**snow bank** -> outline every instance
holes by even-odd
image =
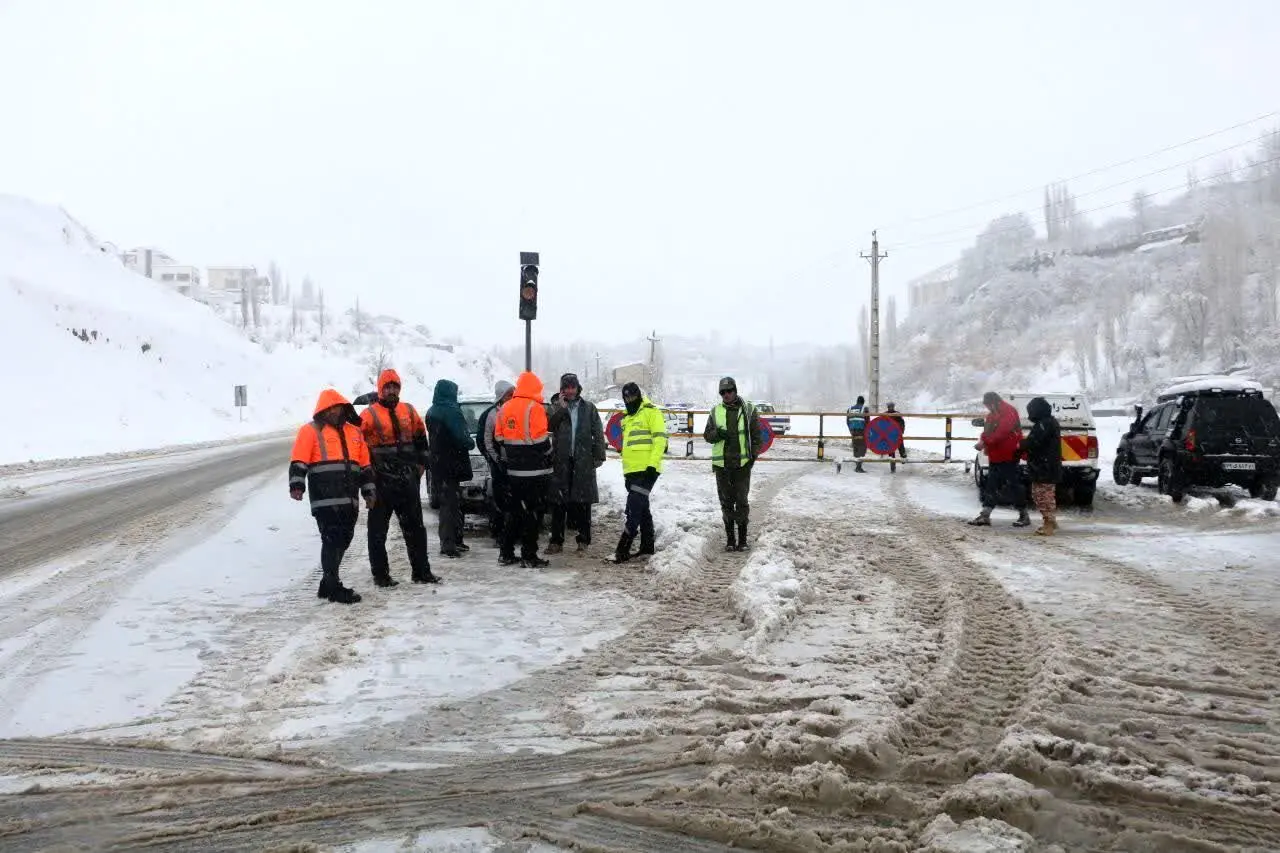
[[[783,626],[797,615],[811,595],[811,590],[802,580],[795,564],[786,554],[784,542],[785,534],[770,531],[761,536],[746,564],[731,589],[731,599],[738,614],[751,631],[742,648],[747,655],[757,656],[768,642],[782,630]]]
[[[11,420],[0,454],[0,463],[98,454],[217,439],[295,425],[309,417],[319,390],[329,384],[348,394],[368,386],[368,349],[384,346],[384,338],[348,334],[343,317],[334,318],[329,346],[300,341],[284,346],[255,330],[238,329],[211,307],[178,294],[162,284],[129,271],[88,232],[61,210],[0,194],[0,362],[22,416]],[[507,374],[506,367],[458,347],[451,352],[421,346],[392,352],[393,364],[422,383],[416,394],[406,387],[406,397],[428,401],[436,377],[454,378],[465,392],[489,392],[495,374]],[[248,385],[248,406],[239,412],[234,405],[234,385]]]

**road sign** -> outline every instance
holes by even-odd
[[[621,452],[622,432],[622,424],[623,412],[615,412],[610,418],[607,423],[605,431],[606,439],[610,446],[616,451]]]
[[[867,448],[877,455],[886,456],[895,454],[902,443],[902,431],[896,420],[885,416],[880,416],[871,420],[866,429]]]
[[[237,407],[242,407],[247,406],[247,386],[243,385],[236,385],[234,388],[234,405]]]
[[[763,417],[759,419],[761,438],[761,447],[759,453],[764,454],[771,447],[774,440],[774,433],[772,425],[769,420]]]

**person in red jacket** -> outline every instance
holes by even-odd
[[[988,454],[989,466],[982,498],[983,507],[979,515],[967,523],[976,526],[991,526],[990,517],[1000,495],[1007,489],[1012,489],[1014,505],[1018,512],[1018,518],[1014,523],[1014,527],[1026,527],[1031,523],[1026,504],[1026,499],[1019,468],[1020,444],[1022,439],[1021,420],[1018,411],[995,392],[987,392],[982,399],[987,411],[983,432],[975,448]]]

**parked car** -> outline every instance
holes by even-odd
[[[1017,393],[1005,395],[1005,400],[1019,412],[1024,433],[1030,429],[1031,423],[1026,414],[1027,402],[1036,397],[1043,397],[1049,404],[1061,428],[1061,443],[1063,466],[1063,478],[1056,491],[1057,502],[1061,505],[1074,505],[1087,508],[1092,506],[1100,470],[1098,459],[1099,451],[1096,425],[1087,398],[1081,394]],[[975,483],[981,493],[985,488],[989,462],[985,453],[980,451],[975,462]],[[1030,481],[1025,460],[1021,460],[1022,486],[1026,491],[1029,503]],[[973,419],[972,426],[983,427],[983,418]]]
[[[791,424],[790,415],[777,415],[774,405],[767,401],[759,401],[754,404],[761,418],[768,421],[772,430],[775,435],[784,435],[790,430]]]
[[[1255,382],[1209,380],[1180,384],[1162,392],[1148,410],[1135,406],[1135,420],[1120,441],[1112,474],[1117,485],[1138,485],[1146,477],[1156,477],[1159,493],[1169,495],[1175,503],[1183,500],[1187,487],[1221,487],[1231,483],[1248,489],[1252,497],[1275,501],[1280,480],[1280,416]]]

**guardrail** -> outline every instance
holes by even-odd
[[[901,417],[907,424],[924,420],[944,422],[944,435],[903,435],[901,444],[927,442],[943,442],[942,458],[904,458],[896,456],[880,456],[869,450],[868,455],[859,460],[864,463],[933,464],[972,463],[972,458],[953,459],[953,442],[966,442],[970,444],[978,440],[978,435],[955,435],[953,429],[956,421],[962,421],[965,427],[971,427],[971,421],[985,417],[985,413],[929,413],[883,412],[866,416],[868,423],[878,417]],[[816,460],[825,460],[828,442],[850,442],[846,424],[847,412],[773,412],[767,417],[818,417],[818,432],[814,434],[773,433],[773,441],[816,442]],[[685,419],[685,430],[668,433],[669,439],[686,439],[685,455],[672,458],[699,461],[710,461],[710,456],[695,456],[694,451],[695,441],[702,438],[702,433],[694,431],[694,420],[697,415],[710,415],[710,410],[682,410],[663,410],[666,415],[674,414]],[[766,453],[757,461],[798,462],[812,461],[806,458],[770,456]],[[837,418],[841,430],[829,434],[826,429],[827,418]],[[624,410],[609,409],[600,411],[606,424],[613,415]]]

